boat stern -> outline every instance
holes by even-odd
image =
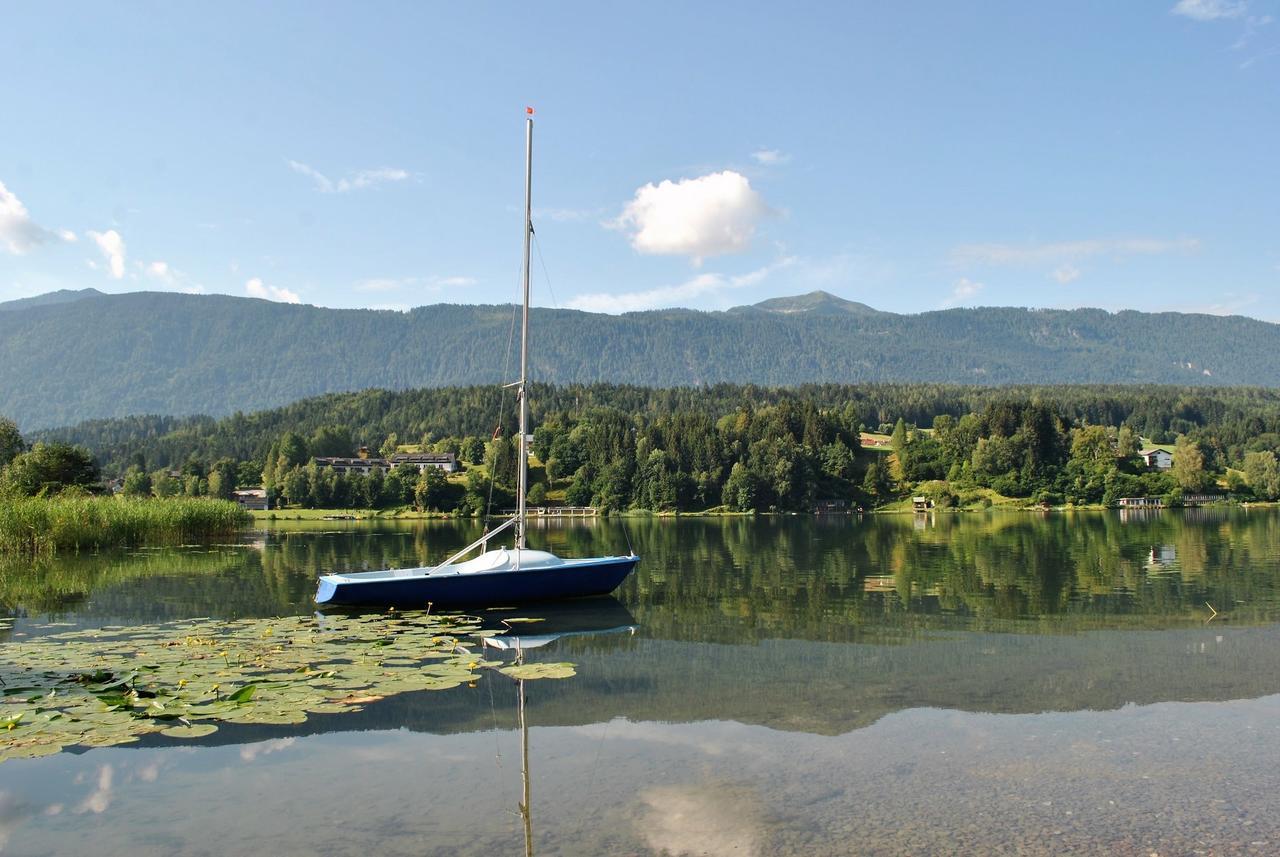
[[[315,602],[321,604],[331,602],[336,594],[338,589],[338,583],[336,579],[333,575],[324,575],[319,578],[317,591],[315,597]]]

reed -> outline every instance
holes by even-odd
[[[251,523],[252,518],[247,511],[230,501],[205,498],[131,499],[121,497],[56,496],[47,497],[0,499],[0,553],[49,554],[60,551],[181,542],[231,534]]]

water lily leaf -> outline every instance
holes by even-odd
[[[542,663],[526,664],[501,668],[499,672],[512,678],[521,680],[542,679],[551,678],[556,679],[572,677],[576,674],[575,666],[570,663]]]
[[[194,724],[170,727],[160,730],[160,734],[176,738],[199,738],[213,733],[217,731],[217,726],[213,724],[203,723]]]
[[[348,617],[312,616],[224,621],[205,618],[127,628],[67,631],[36,638],[7,640],[0,671],[0,760],[57,752],[64,747],[114,746],[157,731],[179,739],[207,735],[221,723],[290,724],[303,723],[309,714],[333,715],[357,710],[393,695],[474,685],[482,671],[502,664],[485,660],[470,649],[486,631],[475,617],[438,615],[411,611]],[[564,674],[564,667],[535,669],[540,678]]]
[[[235,703],[240,704],[248,702],[254,695],[257,689],[257,685],[251,684],[247,684],[227,696],[228,700]]]

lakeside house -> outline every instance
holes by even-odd
[[[447,473],[455,473],[459,469],[456,457],[453,453],[397,453],[387,458],[361,456],[353,458],[345,457],[314,457],[314,462],[320,467],[330,467],[339,473],[367,475],[374,470],[386,472],[400,465],[409,465],[415,467],[420,474],[430,467],[435,467]]]
[[[1171,451],[1163,447],[1154,447],[1146,449],[1139,450],[1139,455],[1144,461],[1148,469],[1157,470],[1171,470],[1173,457]]]
[[[232,492],[232,499],[242,507],[249,510],[256,510],[265,511],[270,507],[266,490],[261,488],[253,488],[251,489],[241,489]]]
[[[912,499],[913,510],[918,512],[922,511],[926,511],[934,507],[934,503],[930,498],[922,496],[914,496]]]

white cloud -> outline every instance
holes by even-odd
[[[736,172],[727,170],[693,179],[683,179],[677,182],[666,180],[657,185],[650,183],[638,189],[619,217],[609,225],[628,232],[633,249],[648,254],[691,256],[698,261],[705,257],[741,252],[749,247],[758,221],[768,210],[761,196],[751,187],[748,178]]]
[[[1180,0],[1170,11],[1171,14],[1178,15],[1199,21],[1211,21],[1221,19],[1230,19],[1242,17],[1247,10],[1247,3],[1242,0]]]
[[[351,179],[340,179],[337,184],[338,192],[367,188],[382,183],[403,181],[408,179],[410,175],[407,171],[397,168],[381,168],[370,170],[357,171]]]
[[[341,178],[335,181],[309,165],[289,159],[288,165],[295,171],[311,179],[315,185],[317,190],[323,193],[341,193],[373,187],[380,184],[403,181],[410,178],[410,173],[403,169],[386,167],[374,169],[360,170],[345,178]]]
[[[459,288],[468,287],[477,284],[478,281],[472,277],[460,276],[451,276],[447,277],[434,277],[428,279],[428,284],[439,287],[450,288]]]
[[[39,244],[57,240],[73,243],[77,236],[66,230],[49,230],[35,223],[31,218],[24,204],[0,181],[0,245],[15,255],[23,255]]]
[[[1168,240],[1162,239],[1136,238],[1132,239],[1098,239],[1062,242],[1019,244],[973,244],[961,245],[953,249],[951,256],[953,263],[962,265],[975,264],[1003,266],[1063,264],[1097,256],[1155,255],[1176,252],[1189,252],[1197,250],[1201,244],[1198,240],[1187,238]]]
[[[751,157],[759,164],[767,166],[782,165],[787,163],[791,160],[791,156],[776,149],[761,149],[751,153]]]
[[[173,283],[175,278],[175,271],[169,266],[167,262],[157,260],[145,265],[143,269],[146,274],[151,277],[167,283]]]
[[[1074,281],[1080,277],[1081,271],[1073,265],[1068,264],[1064,264],[1053,271],[1052,276],[1057,282],[1064,285]]]
[[[301,303],[300,297],[296,292],[283,288],[266,285],[261,278],[254,277],[247,281],[245,285],[246,291],[250,296],[263,299],[293,304]]]
[[[194,284],[189,286],[185,286],[180,289],[180,292],[184,294],[197,295],[207,294],[206,290],[202,284]]]
[[[616,314],[683,305],[694,299],[728,290],[758,285],[775,271],[793,265],[796,260],[792,257],[786,257],[772,264],[743,275],[727,276],[717,273],[700,274],[680,284],[648,290],[614,294],[606,293],[593,293],[578,295],[568,301],[567,306],[578,310]]]
[[[126,252],[126,247],[122,237],[114,228],[103,232],[90,231],[85,234],[93,240],[107,261],[108,268],[113,279],[120,279],[124,276]]]
[[[984,284],[961,277],[955,284],[952,293],[941,305],[945,307],[954,307],[968,302],[985,288]]]

